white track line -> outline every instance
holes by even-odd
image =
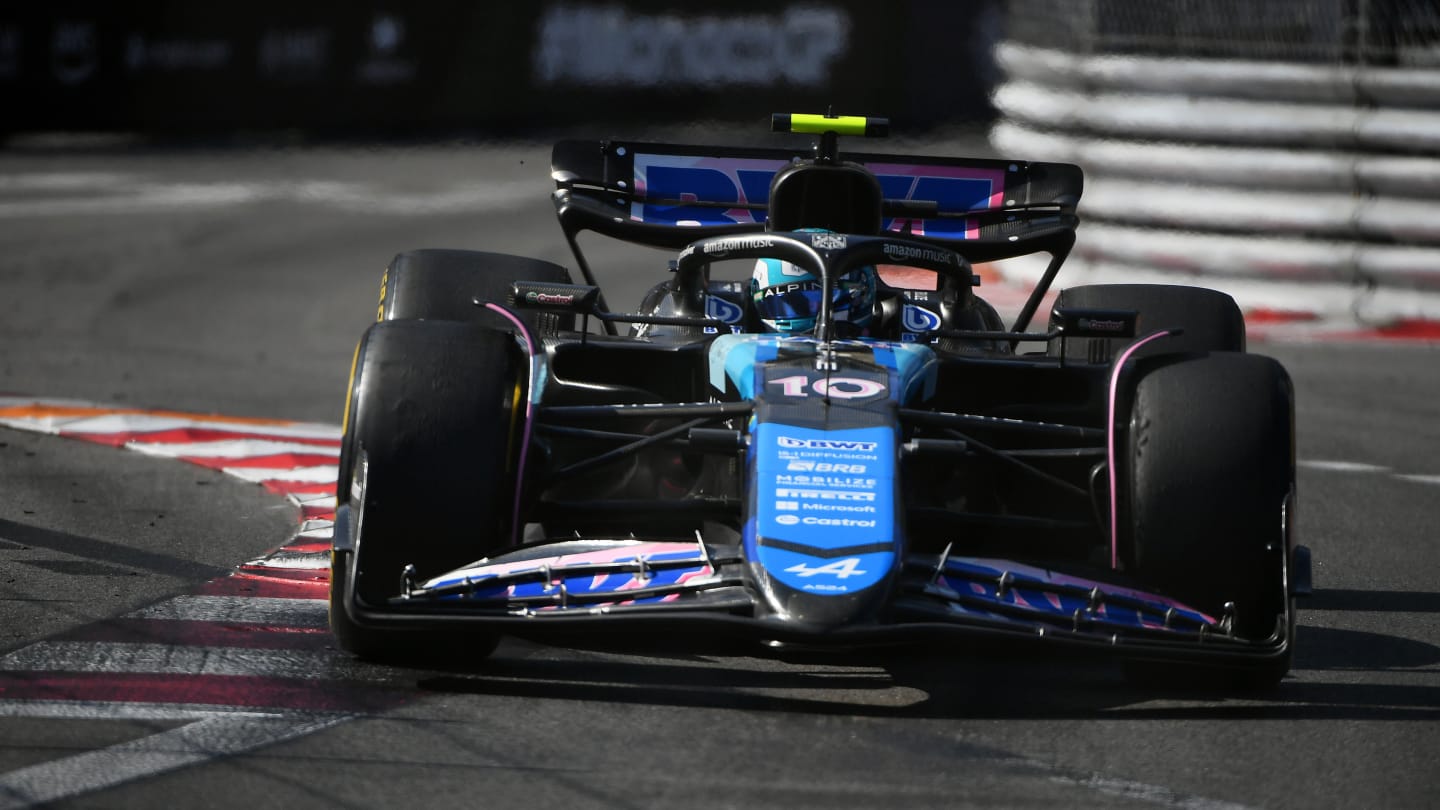
[[[1383,466],[1366,463],[1336,460],[1299,460],[1296,465],[1305,468],[1328,471],[1364,473],[1385,473],[1390,472],[1390,468]]]
[[[47,762],[0,775],[0,810],[16,810],[54,802],[231,755],[236,755],[317,732],[350,720],[350,715],[290,715],[283,717],[266,717],[222,715],[205,718],[178,728],[103,749]]]

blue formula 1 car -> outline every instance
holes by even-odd
[[[420,250],[397,255],[382,280],[378,320],[359,342],[346,409],[333,557],[331,626],[342,647],[360,656],[397,659],[446,651],[488,655],[501,635],[678,634],[848,648],[920,642],[965,650],[969,640],[992,638],[1113,651],[1138,676],[1199,673],[1212,684],[1272,685],[1288,671],[1294,639],[1294,596],[1308,588],[1308,553],[1291,541],[1295,505],[1292,385],[1278,362],[1246,352],[1244,319],[1230,297],[1204,288],[1145,285],[1078,286],[1061,291],[1043,330],[1028,326],[1075,240],[1082,171],[1069,164],[839,152],[839,137],[883,135],[884,119],[774,115],[773,129],[817,136],[809,150],[563,140],[553,148],[554,203],[583,284],[553,262],[476,251]],[[670,272],[632,313],[610,310],[576,238],[585,231],[671,251]],[[977,293],[972,262],[1048,253],[1049,267],[1010,329]]]

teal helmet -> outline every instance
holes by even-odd
[[[765,258],[757,261],[749,286],[756,311],[768,330],[786,334],[801,334],[813,331],[820,311],[822,285],[818,276],[806,269],[782,260]],[[837,280],[832,296],[832,312],[836,322],[844,321],[862,329],[872,320],[876,291],[876,272],[873,266],[864,266],[847,272]]]

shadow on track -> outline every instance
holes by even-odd
[[[1371,633],[1300,626],[1296,672],[1273,690],[1254,692],[1142,687],[1127,683],[1116,660],[1061,654],[1010,645],[980,645],[963,654],[901,649],[855,653],[782,650],[759,652],[753,647],[734,646],[697,652],[644,643],[583,649],[535,647],[534,654],[515,656],[511,644],[480,668],[439,673],[417,681],[420,691],[608,703],[874,717],[1061,719],[1095,718],[1166,719],[1360,719],[1402,721],[1440,720],[1440,686],[1346,681],[1346,672],[1406,672],[1440,662],[1440,648],[1417,641]]]

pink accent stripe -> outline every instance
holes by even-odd
[[[1116,412],[1119,378],[1125,364],[1135,351],[1154,340],[1176,334],[1176,330],[1163,330],[1151,334],[1134,342],[1122,353],[1113,366],[1109,387],[1109,396],[1107,426],[1108,436],[1108,455],[1111,531],[1111,570],[1118,570],[1119,519],[1118,506],[1118,487],[1116,435]]]
[[[521,444],[515,489],[515,497],[512,512],[512,545],[519,545],[522,527],[519,522],[522,499],[522,486],[533,429],[533,390],[527,393]],[[486,307],[504,317],[514,325],[526,345],[529,363],[529,383],[532,390],[536,382],[537,350],[536,342],[524,322],[508,309],[495,303],[487,303]]]
[[[370,687],[342,682],[255,676],[191,675],[161,675],[138,673],[92,673],[0,672],[0,700],[46,700],[202,704],[257,708],[320,711],[378,711],[391,709],[406,701],[402,693],[381,687]]]
[[[158,619],[123,618],[86,625],[64,634],[60,638],[67,641],[118,643],[159,643],[175,646],[191,646],[283,650],[326,650],[332,647],[328,629],[315,627],[298,627]]]

